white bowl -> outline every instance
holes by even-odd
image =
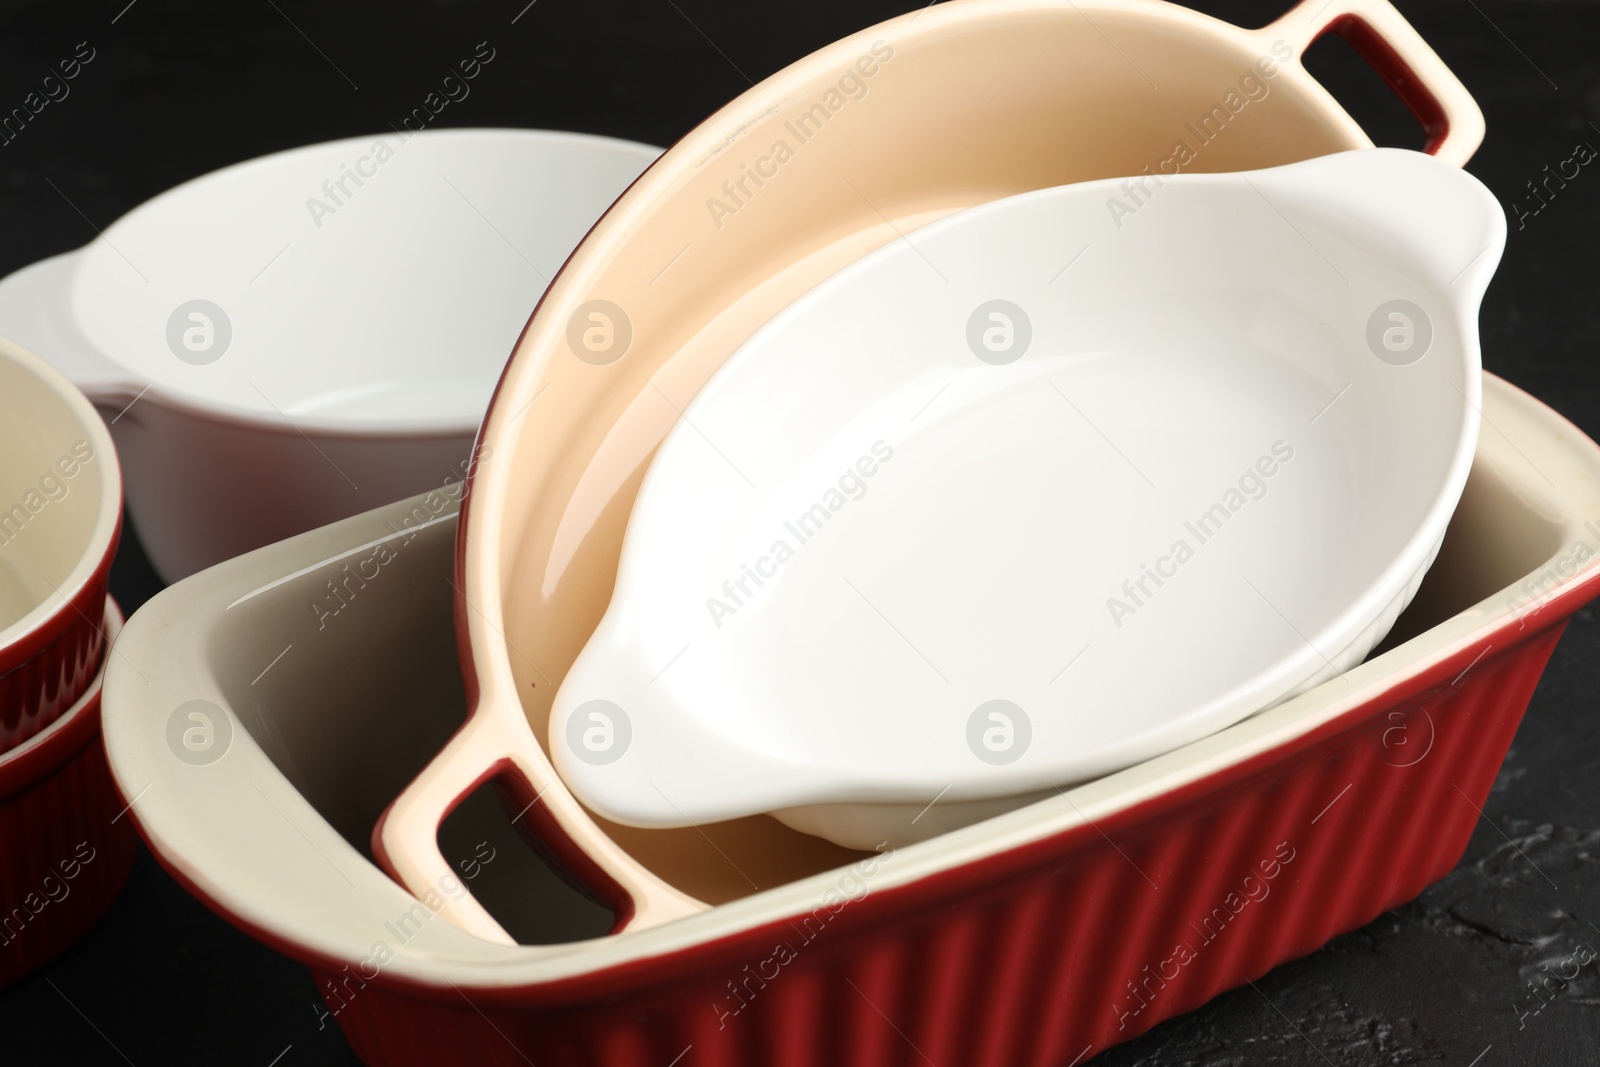
[[[595,220],[660,151],[615,139],[546,131],[449,130],[355,138],[295,149],[219,170],[165,192],[125,215],[85,248],[28,267],[0,282],[0,331],[41,354],[88,394],[109,421],[126,469],[129,512],[152,563],[168,582],[254,547],[464,476],[471,444],[502,366],[546,285]]]
[[[1197,739],[1353,666],[1381,639],[1422,581],[1465,483],[1480,425],[1477,308],[1504,246],[1505,217],[1491,193],[1464,171],[1421,153],[1370,148],[1250,173],[1176,175],[1130,198],[1128,182],[1083,183],[1025,193],[946,217],[840,270],[759,329],[698,392],[652,461],[627,527],[615,591],[604,619],[559,686],[549,731],[556,768],[584,805],[615,821],[644,828],[695,825],[766,812],[852,848],[907,844],[938,831],[908,817],[929,804],[1033,800],[1040,790],[1102,775]],[[853,806],[910,805],[884,825]],[[1136,200],[1137,219],[1106,210]]]

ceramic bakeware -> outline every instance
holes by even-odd
[[[493,457],[478,465],[464,521],[458,588],[474,715],[388,813],[376,844],[388,870],[419,893],[449,871],[435,845],[438,824],[462,795],[499,768],[521,779],[553,849],[596,869],[595,888],[633,925],[667,921],[749,889],[736,878],[714,885],[676,864],[696,830],[636,830],[594,818],[561,785],[547,757],[546,731],[553,692],[597,625],[611,594],[624,526],[651,454],[713,371],[770,317],[838,269],[927,222],[961,209],[1030,190],[1110,177],[1260,169],[1372,144],[1298,59],[1323,32],[1339,32],[1363,52],[1424,120],[1431,150],[1450,164],[1465,161],[1482,137],[1482,116],[1457,81],[1389,4],[1377,0],[1308,0],[1265,28],[1249,31],[1155,0],[1059,3],[1054,0],[958,0],[901,16],[828,46],[776,74],[731,102],[664,154],[596,225],[547,292],[506,368],[479,441]],[[485,937],[505,935],[471,900],[449,902],[444,914]]]
[[[1123,195],[1115,179],[1023,194],[944,218],[848,266],[774,317],[710,379],[658,450],[632,509],[610,608],[561,684],[551,715],[552,758],[563,780],[587,807],[631,826],[684,826],[764,813],[852,848],[910,844],[941,829],[915,816],[936,799],[949,826],[962,805],[978,820],[1057,785],[1088,780],[1192,741],[1360,663],[1405,607],[1440,545],[1467,476],[1479,430],[1478,306],[1505,244],[1504,209],[1476,178],[1422,153],[1371,148],[1245,174],[1172,176],[1151,191],[1136,225],[1119,226],[1104,206]]]
[[[225,168],[169,190],[131,211],[83,249],[40,262],[0,281],[0,331],[32,348],[84,389],[109,420],[127,473],[129,513],[155,569],[169,581],[240,552],[466,475],[472,439],[505,359],[549,279],[599,215],[660,151],[637,143],[561,132],[505,130],[447,130],[353,138],[285,151]]]
[[[77,703],[99,669],[106,645],[102,624],[109,573],[120,533],[122,489],[117,456],[102,418],[64,377],[18,345],[0,337],[0,753],[35,734]]]
[[[750,871],[764,891],[658,928],[601,936],[607,920],[559,879],[517,873],[497,889],[495,916],[534,945],[508,946],[473,937],[441,919],[439,909],[466,887],[488,900],[490,880],[519,860],[510,816],[475,796],[446,826],[451,874],[418,900],[387,879],[365,853],[365,825],[465,713],[451,621],[452,507],[410,500],[233,560],[160,593],[130,621],[108,673],[106,734],[113,770],[156,857],[213,910],[317,971],[330,1014],[372,1067],[444,1062],[659,1067],[684,1054],[709,1067],[923,1062],[971,1065],[1061,1067],[1258,976],[1409,899],[1452,867],[1466,845],[1528,699],[1568,617],[1600,592],[1600,448],[1538,402],[1492,376],[1484,382],[1485,427],[1468,485],[1436,564],[1380,653],[1338,679],[1186,747],[982,824],[786,883]],[[220,756],[207,765],[178,756],[169,729],[198,700],[227,732]],[[464,862],[499,828],[499,855],[480,872]],[[343,607],[318,629],[330,582],[348,589]],[[698,861],[728,863],[702,841]]]
[[[102,670],[73,706],[40,733],[0,756],[0,988],[48,963],[84,935],[102,916],[120,892],[133,863],[136,841],[134,826],[111,779],[101,735]],[[103,603],[101,620],[107,641],[115,640],[122,620],[113,601]]]

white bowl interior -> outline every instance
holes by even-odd
[[[620,140],[547,131],[453,130],[354,138],[288,151],[222,169],[162,193],[122,218],[85,249],[71,284],[71,311],[88,342],[125,370],[130,385],[275,420],[286,414],[295,423],[475,427],[507,355],[548,282],[600,214],[657,155],[659,149]]]

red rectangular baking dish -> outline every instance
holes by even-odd
[[[180,882],[230,921],[314,969],[329,1012],[368,1065],[443,1062],[636,1065],[1073,1064],[1304,954],[1415,896],[1458,862],[1539,676],[1570,615],[1600,592],[1600,448],[1551,410],[1497,378],[1485,376],[1485,432],[1464,499],[1423,589],[1380,651],[1347,674],[1200,742],[994,820],[635,933],[547,926],[544,945],[501,946],[464,933],[382,875],[362,846],[373,813],[451,731],[466,707],[453,664],[450,568],[456,498],[443,493],[400,503],[232,560],[164,591],[130,621],[108,671],[105,732],[113,770],[153,851]],[[172,716],[199,705],[226,737],[214,761],[174,758]],[[554,890],[528,883],[516,905],[534,915],[569,907]],[[357,590],[331,621],[308,608],[334,584]]]

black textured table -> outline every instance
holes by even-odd
[[[69,88],[0,148],[0,274],[80,245],[124,212],[173,184],[232,162],[292,146],[389,129],[482,40],[497,50],[468,98],[449,105],[435,125],[538,127],[590,131],[667,145],[748,84],[833,39],[913,6],[904,2],[841,0],[772,5],[696,0],[450,2],[405,5],[248,0],[229,3],[8,2],[0,14],[0,113],[8,112],[84,42],[93,55]],[[1600,671],[1600,627],[1584,609],[1554,655],[1460,867],[1416,901],[1096,1060],[1105,1064],[1600,1064]],[[1510,225],[1508,249],[1481,316],[1485,366],[1556,407],[1592,435],[1600,435],[1600,356],[1588,349],[1600,332],[1600,163],[1587,164],[1551,197],[1535,200],[1527,185],[1600,139],[1600,4],[1586,0],[1433,0],[1399,5],[1476,96],[1488,116],[1489,138],[1470,168],[1503,200]],[[61,960],[0,995],[0,1064],[348,1064],[356,1062],[336,1029],[319,1026],[320,1004],[307,970],[242,935],[194,901],[142,851],[126,892],[97,930]],[[1359,62],[1325,45],[1311,65],[1380,143],[1415,147],[1420,137],[1408,114]],[[161,588],[130,530],[116,564],[112,590],[131,611]],[[1289,0],[1198,2],[1195,7],[1246,26],[1270,22]],[[1528,985],[1575,957],[1590,960],[1573,980],[1536,998]]]

